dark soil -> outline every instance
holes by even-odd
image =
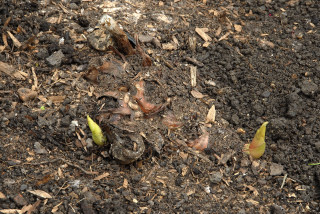
[[[0,213],[130,213],[320,213],[320,166],[307,164],[320,162],[320,33],[320,3],[316,0],[289,0],[172,1],[84,1],[77,0],[51,1],[23,1],[1,0],[0,6],[0,120]],[[142,41],[140,45],[153,61],[150,67],[142,65],[143,61],[140,54],[122,57],[110,48],[100,52],[88,44],[87,39],[104,13],[113,17],[129,35],[146,35],[154,38],[151,42]],[[116,136],[120,136],[125,143],[135,139],[142,139],[145,146],[143,155],[131,164],[122,164],[110,150]],[[256,131],[264,121],[269,121],[266,136],[266,152],[259,160],[253,160],[242,152],[243,145],[252,139]],[[143,79],[146,88],[145,95],[149,102],[160,105],[166,103],[159,111],[151,115],[143,115],[134,98],[137,92],[134,84]],[[90,130],[87,125],[87,114],[96,121],[100,120],[101,124],[109,138],[106,146],[100,147],[92,143]],[[186,143],[201,137],[205,128],[209,134],[208,148],[200,152],[186,146]],[[184,126],[170,131],[161,121],[166,114],[173,114]],[[129,97],[132,114],[123,116],[113,113],[125,96]],[[216,119],[214,123],[205,123],[207,114],[213,104],[216,108]],[[206,34],[213,40],[207,42],[196,32],[196,28],[207,28]],[[102,71],[97,69],[106,62],[114,62],[114,69]],[[196,85],[192,87],[190,71],[192,66],[196,67]],[[21,93],[21,88],[32,89],[26,100]],[[129,143],[126,148],[134,150],[137,145]],[[194,96],[194,91],[200,92],[204,97]],[[98,79],[94,82],[94,72],[99,72]],[[169,42],[172,48],[166,48]]]

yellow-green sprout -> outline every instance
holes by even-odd
[[[251,143],[249,144],[245,144],[244,147],[244,152],[250,155],[254,158],[259,158],[264,154],[266,145],[265,140],[266,127],[268,123],[269,122],[264,122],[261,126],[257,131]]]
[[[89,127],[92,133],[92,138],[95,143],[100,146],[104,145],[105,142],[106,144],[106,137],[104,136],[102,131],[99,125],[92,120],[89,115],[87,115],[87,119]]]

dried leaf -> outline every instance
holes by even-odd
[[[213,106],[210,108],[206,118],[206,122],[204,123],[211,123],[209,122],[213,123],[215,120],[216,114],[215,105],[211,105]]]
[[[99,82],[98,81],[98,77],[99,71],[97,68],[93,67],[89,69],[85,75],[84,73],[84,78],[95,83]]]
[[[264,122],[261,126],[257,131],[251,143],[249,144],[245,144],[244,147],[244,152],[249,154],[254,158],[259,158],[264,154],[266,145],[265,141],[265,137],[266,127],[268,123],[269,122]]]
[[[189,147],[194,148],[194,149],[202,151],[203,150],[207,148],[209,140],[209,133],[207,131],[203,131],[205,132],[197,139],[188,143],[187,143]]]
[[[115,42],[119,51],[127,55],[132,55],[136,52],[135,51],[130,43],[128,38],[125,32],[121,29],[113,18],[106,14],[102,16],[100,20],[100,24],[106,28],[112,35],[113,39]]]
[[[205,97],[205,95],[204,95],[200,92],[196,90],[192,90],[191,92],[192,96],[196,98],[201,99]]]
[[[32,193],[32,194],[36,195],[45,199],[49,199],[53,197],[48,193],[42,190],[29,190],[28,192]]]
[[[16,47],[20,48],[22,45],[19,41],[19,40],[15,38],[13,34],[12,35],[10,31],[7,31],[7,32],[9,36],[13,42],[13,43]]]
[[[144,113],[147,115],[154,114],[160,112],[165,106],[165,104],[161,104],[159,105],[153,104],[145,100],[147,99],[144,96],[144,92],[145,90],[143,81],[140,81],[135,84],[136,90],[137,88],[137,93],[134,97],[134,98],[142,111]]]
[[[136,33],[135,37],[136,47],[137,52],[141,55],[142,59],[142,66],[144,67],[148,67],[152,65],[152,61],[150,57],[145,53],[140,45],[138,36]]]
[[[178,121],[176,117],[173,113],[172,111],[168,111],[167,113],[163,115],[162,123],[170,129],[174,129],[182,127],[184,125],[179,121]]]

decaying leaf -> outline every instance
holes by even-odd
[[[100,20],[100,24],[106,28],[111,34],[113,39],[116,44],[119,51],[127,55],[131,55],[135,53],[135,51],[131,45],[127,36],[125,32],[121,29],[113,18],[106,14],[102,16]]]
[[[89,127],[92,133],[92,137],[94,142],[98,145],[100,146],[104,145],[104,144],[106,141],[106,137],[104,136],[102,131],[98,124],[95,123],[89,116],[90,115],[87,115],[87,119]]]
[[[93,67],[92,68],[91,67],[85,75],[84,73],[84,78],[95,83],[99,82],[98,81],[98,77],[99,71],[97,68]]]
[[[266,127],[268,123],[269,122],[264,122],[261,126],[257,131],[251,143],[249,144],[245,144],[244,147],[244,152],[250,155],[254,158],[259,158],[264,154],[266,145],[265,141],[265,137]]]
[[[153,104],[147,101],[144,95],[145,90],[143,81],[140,81],[135,84],[137,91],[137,92],[134,98],[144,114],[149,115],[157,113],[161,111],[165,106],[165,104]]]
[[[28,192],[38,196],[45,199],[49,199],[53,197],[48,193],[42,190],[29,190]]]
[[[186,144],[188,145],[188,146],[197,150],[203,151],[203,150],[207,148],[209,140],[209,133],[205,130],[204,130],[202,135],[197,139]]]
[[[162,123],[170,129],[174,129],[182,127],[184,125],[179,121],[178,121],[176,117],[172,111],[168,111],[167,113],[163,115]]]
[[[148,67],[152,65],[152,61],[150,57],[145,53],[140,45],[138,36],[136,33],[135,37],[136,45],[137,52],[141,55],[142,59],[142,66],[144,67]]]
[[[206,118],[206,122],[204,123],[208,123],[212,122],[211,123],[215,121],[216,114],[215,105],[211,105],[213,106],[210,108]]]

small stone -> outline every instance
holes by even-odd
[[[60,66],[62,61],[62,59],[64,56],[63,52],[60,50],[55,52],[50,56],[46,58],[46,59],[49,64],[49,65],[54,66]]]
[[[93,214],[97,213],[93,210],[92,203],[90,203],[85,199],[83,200],[81,200],[80,205],[81,208],[83,213],[86,214]]]
[[[20,194],[19,194],[15,197],[13,198],[15,199],[13,199],[15,203],[19,206],[23,206],[27,205],[27,202],[25,198]]]
[[[238,116],[239,115],[233,114],[231,118],[231,122],[236,125],[238,125],[240,120]]]
[[[222,174],[219,172],[213,172],[212,176],[211,174],[210,177],[210,181],[215,184],[219,183],[222,179]]]
[[[312,96],[313,95],[318,91],[318,87],[317,84],[313,83],[312,81],[304,80],[304,81],[299,84],[299,85],[301,89],[302,93],[308,96]]]
[[[20,99],[24,102],[26,102],[34,99],[38,96],[37,92],[34,91],[30,89],[26,88],[19,88],[17,92]]]
[[[318,142],[317,142],[314,144],[316,149],[316,151],[320,153],[320,141]]]
[[[273,205],[272,205],[270,209],[271,213],[276,214],[285,214],[286,213],[284,208],[275,204]]]
[[[270,175],[272,176],[281,175],[283,173],[284,169],[284,167],[282,165],[274,163],[271,163],[270,170]]]
[[[89,148],[93,147],[93,140],[91,138],[87,138],[86,141],[86,147]]]
[[[78,5],[74,3],[70,3],[69,5],[70,9],[75,10],[79,9],[78,8]]]
[[[48,57],[49,55],[48,50],[45,48],[40,48],[36,54],[36,57],[40,59],[44,59]]]
[[[21,192],[22,191],[25,191],[28,187],[26,184],[22,184],[20,187]]]
[[[47,152],[45,148],[39,143],[41,142],[35,142],[34,145],[35,152],[38,154],[47,154]]]
[[[264,91],[261,95],[262,97],[267,98],[269,97],[271,93],[269,92],[271,91]]]

